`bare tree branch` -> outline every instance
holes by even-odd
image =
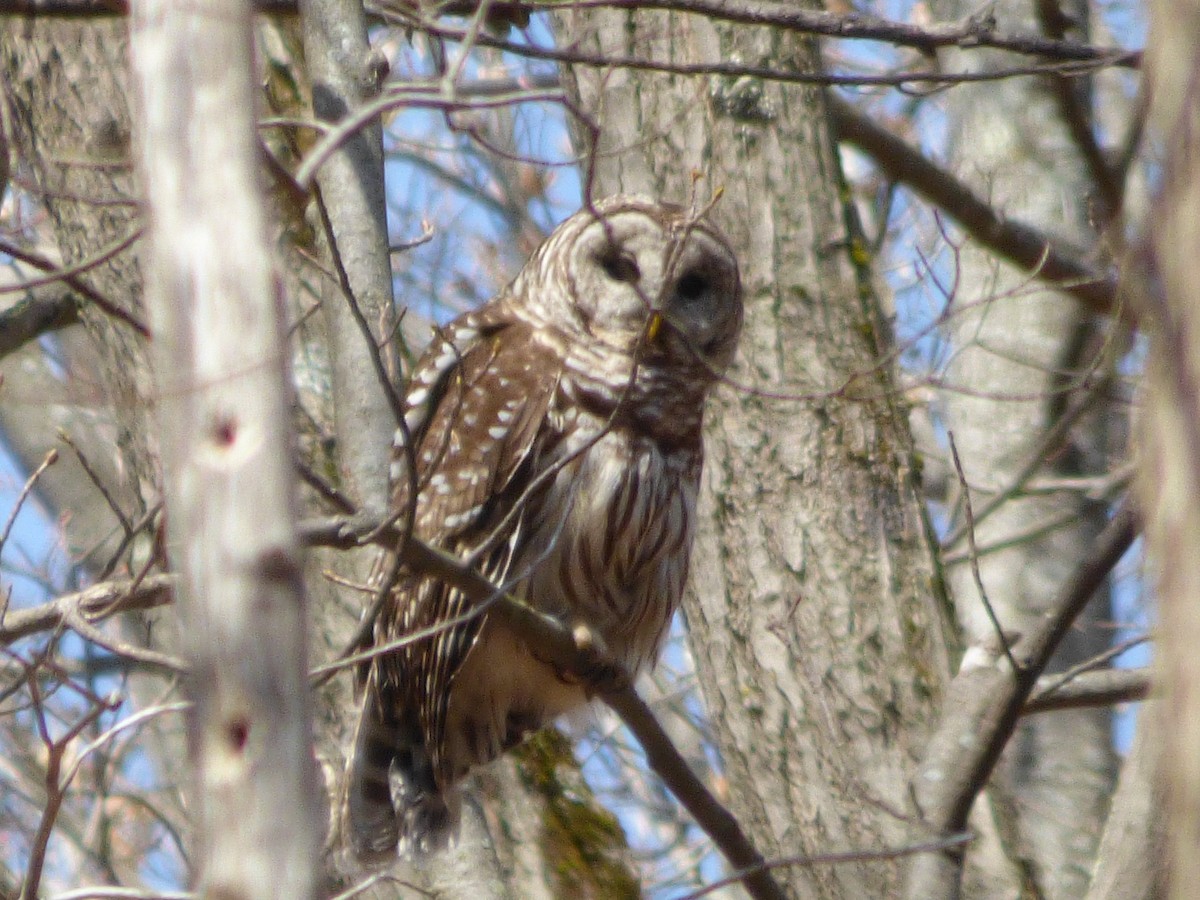
[[[66,285],[81,298],[93,304],[110,316],[132,328],[143,337],[149,337],[149,330],[137,317],[93,288],[79,276],[129,249],[141,235],[140,228],[133,231],[93,255],[66,268],[61,268],[40,255],[0,240],[0,251],[26,264],[47,274],[40,278],[0,287],[0,294],[29,290],[33,288],[60,282]]]
[[[64,627],[72,616],[80,616],[91,622],[122,612],[150,609],[170,603],[176,580],[173,575],[151,575],[138,582],[128,580],[104,582],[78,592],[62,595],[51,601],[32,608],[7,612],[0,620],[0,644],[7,645],[33,634]]]
[[[34,702],[34,712],[39,733],[46,750],[45,776],[46,802],[38,828],[33,840],[20,900],[37,900],[49,841],[60,809],[65,798],[67,785],[60,777],[66,752],[72,741],[103,713],[109,709],[109,704],[97,702],[63,734],[57,738],[52,738],[47,723],[40,690],[32,667],[28,676],[29,689]]]
[[[77,305],[74,296],[68,292],[57,292],[28,297],[19,301],[0,312],[0,358],[6,356],[45,334],[75,324],[79,321]]]
[[[42,474],[58,461],[59,455],[57,449],[52,448],[29,476],[17,497],[3,527],[0,531],[0,554],[11,533],[21,509],[29,497]]]
[[[1084,261],[1082,252],[1023,223],[1004,217],[957,179],[844,101],[830,95],[828,107],[838,139],[866,152],[887,177],[908,187],[955,219],[977,243],[1075,298],[1095,312],[1131,316],[1128,306],[1119,302],[1115,273],[1098,270]]]
[[[1104,669],[1077,674],[1065,683],[1059,675],[1045,676],[1038,679],[1036,687],[1022,711],[1023,715],[1047,712],[1063,709],[1113,705],[1144,700],[1149,697],[1153,684],[1149,669]]]
[[[737,24],[766,26],[836,39],[883,41],[928,52],[945,47],[998,49],[1050,59],[1087,61],[1108,58],[1119,48],[1093,46],[1056,37],[1033,34],[1000,34],[990,10],[957,22],[919,26],[859,12],[844,15],[817,10],[781,5],[764,0],[577,0],[569,3],[497,1],[488,4],[489,17],[500,22],[522,21],[536,11],[573,9],[661,10],[688,13]],[[122,15],[128,13],[128,0],[0,0],[0,15],[85,17],[103,15]],[[260,12],[276,14],[296,14],[298,0],[256,0],[254,7]],[[478,0],[451,0],[438,6],[439,15],[463,16],[472,14],[479,6]],[[379,14],[390,12],[412,13],[411,5],[388,0],[366,4],[369,11]]]
[[[1042,629],[1021,638],[1010,648],[1019,668],[1014,673],[999,648],[976,647],[969,650],[943,701],[943,717],[931,737],[912,789],[925,823],[937,833],[950,834],[963,830],[973,801],[987,781],[1041,673],[1064,634],[1136,536],[1137,516],[1127,499],[1100,536],[1089,558],[1082,561],[1063,587]],[[956,897],[961,876],[962,852],[946,852],[918,857],[910,870],[906,894],[911,900]]]
[[[1078,75],[1110,67],[1137,67],[1140,63],[1140,53],[1114,49],[1107,55],[1091,59],[1033,63],[983,71],[942,72],[934,70],[904,71],[880,75],[849,75],[793,69],[778,65],[759,65],[727,60],[684,63],[669,59],[609,54],[584,53],[573,47],[563,49],[508,40],[481,33],[476,39],[480,45],[499,49],[525,58],[548,60],[575,65],[605,69],[631,69],[682,75],[715,75],[733,77],[748,76],[781,83],[833,86],[899,86],[911,84],[930,84],[943,85],[994,81],[1017,76]],[[433,36],[453,41],[464,41],[467,37],[466,30],[415,17],[411,10],[401,13],[385,14],[384,19],[398,26],[420,29]]]

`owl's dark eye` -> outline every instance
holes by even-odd
[[[600,253],[596,259],[607,276],[617,282],[633,284],[639,282],[641,274],[636,262],[630,255],[621,252],[619,248],[611,246]]]
[[[701,273],[696,271],[685,272],[678,282],[676,290],[678,296],[685,301],[693,301],[699,299],[710,287],[708,278]]]

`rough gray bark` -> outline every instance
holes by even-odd
[[[1157,781],[1161,744],[1160,726],[1155,719],[1159,712],[1157,703],[1143,707],[1133,748],[1123,764],[1117,787],[1112,799],[1111,810],[1096,857],[1096,863],[1086,900],[1154,900],[1166,896],[1163,864],[1167,827],[1162,811],[1165,805],[1165,797]]]
[[[89,24],[9,19],[0,28],[0,51],[3,55],[5,120],[19,170],[43,192],[59,257],[66,266],[98,256],[135,233],[139,219],[132,198],[132,173],[128,156],[129,122],[126,94],[124,22]],[[19,455],[26,461],[40,457],[55,441],[55,429],[64,428],[83,450],[108,491],[134,520],[156,501],[156,477],[144,425],[152,401],[144,337],[91,304],[81,302],[82,329],[70,329],[59,338],[70,376],[65,382],[49,376],[42,355],[29,348],[11,362],[16,387],[31,403],[5,405],[2,420]],[[69,539],[77,551],[94,550],[93,558],[79,560],[86,566],[103,566],[116,546],[115,519],[100,495],[68,453],[63,465],[48,473],[45,486],[48,501],[61,513],[77,509],[80,518]],[[127,247],[79,276],[87,286],[136,318],[141,318],[140,283],[134,248]],[[95,380],[95,367],[112,370],[112,379]],[[38,399],[51,400],[39,410]]]
[[[134,234],[138,224],[128,147],[130,128],[127,94],[125,22],[48,22],[31,19],[8,19],[0,32],[6,88],[6,122],[22,170],[29,173],[44,196],[62,261],[70,265],[102,255]],[[138,501],[141,513],[156,500],[156,473],[152,448],[147,444],[145,422],[153,401],[145,340],[124,322],[115,319],[93,305],[84,302],[80,315],[108,372],[103,387],[112,417],[112,445],[124,448],[120,467],[125,483],[111,486]],[[135,248],[127,246],[80,276],[88,286],[137,319],[141,319],[141,293]]]
[[[600,126],[600,146],[590,147],[582,130],[578,147],[594,151],[594,193],[642,192],[686,203],[695,192],[702,206],[718,189],[724,192],[712,215],[739,249],[748,305],[739,366],[710,409],[702,522],[693,559],[694,592],[686,606],[691,642],[731,787],[731,807],[767,857],[900,846],[911,834],[903,817],[911,813],[906,785],[948,672],[945,622],[920,499],[914,493],[910,440],[888,367],[875,364],[888,342],[869,275],[853,265],[856,235],[839,196],[840,168],[826,126],[821,91],[744,79],[691,79],[624,70],[575,69],[570,74],[579,105]],[[559,14],[559,42],[591,53],[646,54],[650,49],[675,61],[732,59],[818,69],[812,44],[778,32],[716,25],[698,18],[596,11]],[[795,897],[895,896],[902,865],[895,861],[778,870]]]
[[[134,7],[132,56],[139,90],[138,156],[146,192],[146,305],[151,315],[168,527],[168,554],[181,575],[177,595],[184,647],[189,659],[189,741],[197,786],[197,882],[208,895],[253,898],[316,898],[320,879],[318,852],[326,821],[312,745],[306,642],[307,615],[297,536],[283,311],[268,241],[264,199],[258,176],[251,4],[242,0],[211,0],[186,7],[149,0]]]
[[[382,128],[376,120],[349,137],[328,159],[317,174],[317,185],[335,246],[336,266],[345,276],[344,286],[328,283],[323,302],[333,374],[332,392],[334,421],[338,437],[338,468],[343,487],[369,511],[382,512],[388,501],[388,453],[395,424],[379,372],[370,363],[370,340],[376,344],[380,360],[391,360],[387,375],[397,377],[395,345],[383,343],[393,335],[394,312],[383,178]],[[332,124],[377,95],[387,62],[369,49],[362,3],[339,0],[301,0],[302,30],[315,116],[320,121]],[[352,296],[340,296],[346,286]]]
[[[991,253],[968,244],[958,254],[950,330],[951,360],[945,371],[941,400],[947,428],[952,432],[976,511],[1015,484],[1046,432],[1084,395],[1085,385],[1108,374],[1113,359],[1088,313],[1066,295],[1036,288],[1025,274],[997,261]],[[1028,860],[1039,888],[1049,898],[1075,898],[1086,891],[1116,773],[1108,709],[1068,710],[1026,719],[1013,739],[994,786],[1011,796],[1016,837],[1004,857],[975,868],[968,891],[986,894],[1011,876],[1013,858]],[[996,83],[957,86],[946,96],[951,128],[951,168],[1000,210],[1083,247],[1096,241],[1088,226],[1089,198],[1096,194],[1080,152],[1066,128],[1051,84],[1033,79],[1010,79]],[[1075,561],[1083,557],[1105,524],[1105,505],[1076,491],[1012,497],[975,528],[975,544],[990,551],[978,558],[979,576],[1002,627],[1018,634],[1034,631]],[[959,538],[949,549],[948,577],[970,644],[991,644],[996,638],[969,561],[966,514],[959,496],[952,525]],[[1037,478],[1105,475],[1110,409],[1103,399],[1096,414],[1072,431],[1068,443],[1037,470]],[[1057,672],[1105,650],[1110,641],[1108,599],[1102,595],[1063,642],[1050,668]],[[1037,29],[1032,6],[1012,3],[995,10],[1006,28]],[[953,68],[1009,65],[1004,55],[950,53],[946,62]],[[943,4],[946,18],[964,17],[977,9],[971,4]],[[1086,4],[1072,4],[1065,12],[1083,29],[1087,20]],[[1071,90],[1087,91],[1087,82],[1072,80]],[[1014,545],[991,552],[991,548],[1014,539]]]

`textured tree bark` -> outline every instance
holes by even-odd
[[[686,605],[691,643],[731,787],[731,807],[767,857],[900,846],[912,835],[902,817],[912,814],[906,786],[948,673],[945,611],[914,473],[910,436],[888,365],[878,362],[889,340],[844,197],[839,162],[827,130],[821,91],[742,78],[688,79],[640,72],[577,67],[568,73],[578,105],[601,127],[598,147],[581,128],[576,146],[592,153],[594,193],[641,192],[687,204],[694,191],[702,206],[715,191],[724,191],[712,214],[739,250],[747,299],[747,320],[738,367],[710,409],[702,521],[693,559],[693,592]],[[560,43],[594,53],[653,55],[678,61],[727,59],[813,70],[820,66],[812,44],[768,30],[734,29],[693,17],[574,11],[558,15]],[[903,863],[895,861],[780,870],[795,897],[896,896]]]
[[[1096,864],[1085,900],[1154,900],[1166,896],[1163,860],[1168,826],[1162,814],[1166,801],[1158,779],[1162,740],[1155,707],[1146,705],[1142,711],[1133,748],[1124,762],[1096,859]]]
[[[997,261],[992,253],[968,244],[958,253],[950,322],[952,354],[941,393],[947,428],[952,432],[976,510],[1015,483],[1044,435],[1091,385],[1110,372],[1115,358],[1089,314],[1063,294],[1034,288],[1025,274]],[[1015,832],[1005,855],[972,868],[973,890],[993,890],[1011,875],[1012,860],[1018,856],[1031,861],[1034,878],[1047,898],[1076,898],[1085,893],[1117,771],[1108,709],[1063,711],[1025,719],[1007,751],[995,785],[1012,800]],[[957,173],[1001,210],[1084,247],[1096,242],[1088,226],[1088,198],[1096,193],[1049,85],[1033,79],[1011,79],[985,85],[958,85],[944,99],[950,119],[952,157]],[[1003,629],[1023,634],[1035,630],[1075,561],[1085,556],[1106,522],[1106,506],[1075,492],[1012,497],[975,528],[975,544],[986,549],[1027,534],[1011,546],[980,556],[977,571]],[[1064,447],[1037,470],[1038,477],[1104,475],[1114,415],[1102,398],[1094,406],[1102,412],[1082,419]],[[994,644],[996,632],[976,585],[965,536],[966,517],[960,500],[952,527],[961,537],[951,548],[947,576],[970,644]],[[1105,650],[1111,641],[1107,592],[1103,590],[1057,652],[1049,671],[1059,671]],[[996,11],[1007,29],[1039,29],[1032,5],[1002,4]],[[948,66],[1007,66],[1007,56],[947,54]],[[968,16],[977,7],[949,2],[942,14],[948,19]],[[1087,4],[1066,4],[1072,21],[1086,28]],[[1087,91],[1087,82],[1071,79],[1071,90]],[[949,496],[962,494],[956,483]]]
[[[134,235],[138,225],[128,149],[130,122],[127,99],[126,22],[49,22],[17,19],[5,21],[2,33],[5,73],[14,135],[10,135],[22,166],[28,166],[45,198],[63,261],[69,264],[96,257]],[[114,415],[115,445],[126,448],[124,464],[133,494],[146,506],[156,498],[156,481],[152,450],[145,441],[147,412],[153,407],[145,339],[130,327],[86,303],[80,313],[106,363],[119,359],[106,386]],[[141,318],[141,293],[135,248],[126,246],[80,276],[89,286],[134,317]]]
[[[337,252],[337,265],[352,296],[339,296],[344,292],[331,282],[322,305],[326,320],[333,379],[332,387],[334,419],[338,436],[339,476],[344,488],[369,511],[380,512],[387,507],[389,450],[395,425],[379,373],[370,363],[373,351],[381,361],[390,360],[387,375],[397,377],[395,346],[383,341],[394,334],[394,312],[384,190],[382,128],[376,120],[346,140],[320,169],[316,180]],[[363,4],[338,0],[301,0],[302,31],[316,119],[332,124],[377,95],[387,64],[368,47]]]
[[[128,148],[130,121],[127,103],[126,22],[81,23],[10,19],[0,29],[0,49],[6,84],[7,125],[21,171],[30,173],[44,198],[63,263],[69,265],[99,256],[134,235],[138,226]],[[101,396],[71,398],[93,409],[107,446],[125,448],[119,462],[98,455],[98,465],[105,474],[120,473],[108,486],[118,498],[136,505],[131,512],[142,512],[157,499],[155,465],[146,438],[146,416],[152,405],[152,390],[148,377],[147,345],[141,334],[86,302],[79,312],[102,364],[112,377],[94,386]],[[127,246],[80,275],[81,281],[135,318],[142,318],[140,277],[134,247]]]
[[[320,890],[319,853],[326,817],[312,743],[306,640],[307,615],[298,540],[282,298],[269,247],[264,197],[259,179],[251,4],[245,0],[211,0],[186,7],[148,0],[134,6],[132,54],[138,89],[138,158],[146,192],[146,304],[151,317],[168,527],[168,554],[181,576],[177,594],[193,709],[189,715],[189,742],[197,786],[197,880],[206,896],[315,899]]]

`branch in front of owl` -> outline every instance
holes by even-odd
[[[647,705],[633,687],[627,674],[615,663],[604,658],[584,635],[573,634],[553,619],[512,598],[458,559],[411,538],[402,544],[399,556],[411,571],[443,580],[471,597],[478,604],[469,614],[501,617],[524,636],[538,657],[587,684],[589,691],[611,707],[641,744],[649,765],[713,841],[735,870],[746,870],[744,884],[754,898],[781,898],[785,896],[769,873],[769,865],[747,837],[736,819],[694,774]],[[301,523],[302,538],[307,544],[348,548],[367,542],[395,548],[399,534],[367,518],[348,516]],[[332,669],[356,665],[364,654],[356,654],[315,670],[314,674],[326,675]],[[393,649],[388,646],[372,648],[366,655],[374,656]],[[410,635],[403,640],[420,639],[427,635]],[[439,623],[440,629],[454,623]]]

